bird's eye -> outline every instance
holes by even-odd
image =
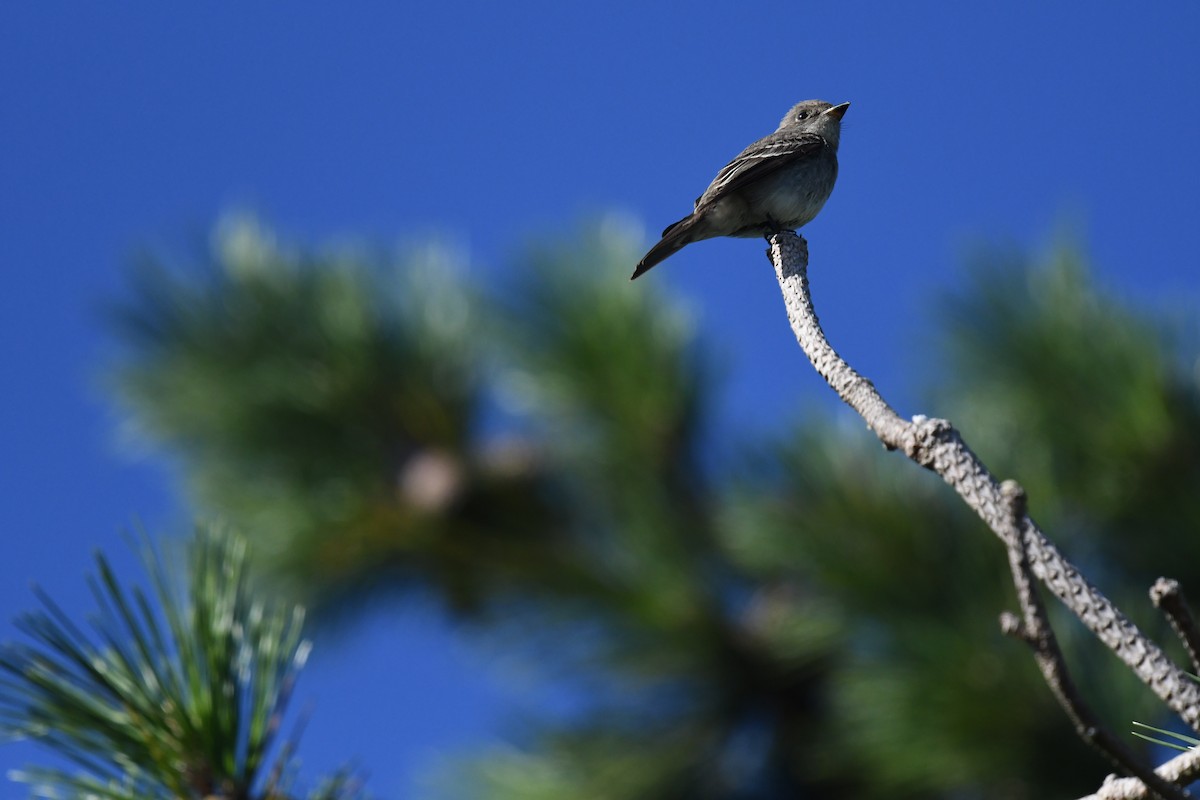
[[[809,112],[806,110],[797,113],[797,119],[801,120],[809,118]]]

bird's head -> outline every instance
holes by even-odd
[[[781,121],[778,130],[801,130],[819,134],[835,148],[839,144],[841,119],[851,104],[847,102],[836,106],[822,100],[807,100],[799,103],[792,108]]]

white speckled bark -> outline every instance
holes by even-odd
[[[807,276],[808,253],[806,240],[789,231],[771,236],[768,254],[775,266],[791,326],[802,349],[817,370],[843,400],[858,412],[887,448],[901,450],[913,460],[941,476],[1002,540],[1011,528],[999,484],[946,420],[919,417],[905,421],[888,405],[870,381],[860,375],[839,356],[825,339],[811,301]],[[1200,686],[1167,658],[1160,648],[1144,636],[1130,620],[1065,559],[1028,516],[1021,528],[1032,573],[1191,727],[1200,731]]]

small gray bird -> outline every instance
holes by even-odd
[[[693,213],[664,229],[661,239],[639,262],[631,278],[635,279],[689,243],[719,236],[749,237],[768,236],[782,230],[795,230],[810,222],[822,208],[832,191],[838,172],[837,157],[841,120],[850,104],[833,105],[818,99],[798,103],[785,115],[776,131],[750,145],[720,171],[702,195],[696,199]]]

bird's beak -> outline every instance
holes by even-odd
[[[850,102],[846,102],[826,110],[824,114],[832,117],[835,119],[840,121],[850,106]]]

